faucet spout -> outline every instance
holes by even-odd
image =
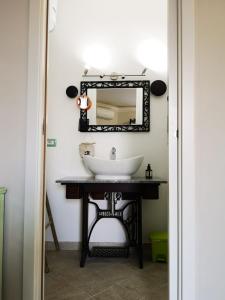
[[[112,147],[111,152],[111,160],[116,160],[116,148],[114,147]]]

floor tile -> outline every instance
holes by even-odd
[[[144,268],[139,270],[136,257],[131,255],[129,259],[121,258],[93,258],[89,259],[84,269],[79,267],[79,253],[76,251],[48,251],[48,263],[51,272],[45,275],[45,300],[134,300],[168,300],[168,273],[166,264],[152,263],[148,256],[145,260]]]

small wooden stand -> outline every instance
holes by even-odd
[[[56,250],[59,251],[60,249],[59,243],[58,241],[57,234],[55,228],[54,222],[48,197],[47,192],[46,195],[46,209],[48,217],[49,222],[46,224],[45,229],[47,229],[50,225],[53,238]],[[50,270],[48,265],[47,256],[47,255],[45,251],[45,273],[49,273]]]

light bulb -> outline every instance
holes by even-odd
[[[102,45],[100,45],[94,44],[96,45],[91,45],[87,47],[87,48],[84,52],[84,56],[83,56],[85,64],[91,67],[102,70],[103,69],[104,69],[109,66],[110,60],[110,55],[108,49]]]
[[[150,39],[144,41],[140,44],[138,48],[137,57],[139,61],[143,66],[148,68],[149,69],[158,72],[166,72],[167,70],[167,50],[166,48],[161,42],[156,39]]]

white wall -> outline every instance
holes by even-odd
[[[225,24],[225,2],[221,0],[209,1],[211,0],[197,0],[196,5],[196,109],[196,204],[197,240],[196,242],[197,270],[197,280],[196,284],[197,290],[197,300],[209,300],[214,299],[221,300],[225,299],[225,287],[224,283],[225,273],[225,262],[224,258],[225,248],[225,236],[224,232],[225,224],[225,156],[225,98],[224,94],[225,80],[225,36],[224,32]]]
[[[196,204],[197,240],[197,263],[196,267],[197,275],[197,300],[223,300],[225,296],[224,285],[224,247],[224,197],[225,192],[223,178],[225,169],[224,162],[224,131],[225,127],[223,113],[225,111],[223,90],[224,84],[224,51],[225,46],[223,29],[224,25],[224,1],[196,0],[197,42],[197,49],[196,112],[196,173],[197,177],[196,188],[197,200]],[[25,125],[25,117],[26,73],[28,1],[21,0],[17,6],[15,1],[3,0],[0,5],[0,22],[1,36],[0,59],[0,130],[1,141],[0,152],[0,184],[8,187],[6,208],[5,269],[4,275],[5,285],[5,295],[4,300],[21,299],[22,261],[22,243],[24,183]],[[72,135],[72,147],[64,154],[65,158],[70,150],[72,159],[66,158],[65,168],[57,171],[57,178],[69,174],[75,174],[76,167],[77,147],[79,140],[85,140],[76,131],[78,119],[77,112],[73,116],[69,116],[74,104],[69,103],[64,94],[65,87],[72,82],[77,84],[79,80],[74,82],[73,72],[71,69],[61,84],[61,89],[57,90],[61,97],[62,107],[67,114],[70,120],[68,128],[70,134],[67,138],[61,131],[59,143],[69,144],[69,140]],[[73,237],[80,232],[75,228],[79,222],[76,202],[64,200],[64,191],[61,187],[57,187],[57,196],[54,200],[57,206],[62,203],[67,205],[67,218],[75,220],[73,228],[68,227],[68,231],[72,231]],[[51,149],[51,155],[63,163],[63,159],[58,153],[60,149]],[[127,135],[120,135],[117,143],[121,142],[123,138],[127,140]],[[136,135],[131,134],[129,139],[136,139]],[[56,114],[61,118],[61,113]],[[14,88],[10,88],[13,82]],[[54,102],[50,105],[54,108]],[[108,135],[102,136],[108,139]],[[72,211],[70,216],[70,207]]]
[[[50,35],[49,42],[48,114],[48,138],[57,138],[57,148],[48,148],[47,167],[47,188],[60,241],[80,241],[80,217],[81,209],[79,200],[65,200],[65,187],[56,184],[55,180],[65,176],[75,175],[79,176],[88,175],[84,168],[78,152],[78,147],[81,142],[96,142],[96,155],[108,157],[112,147],[116,146],[118,157],[126,157],[143,153],[145,158],[138,175],[143,176],[147,163],[151,163],[155,175],[167,180],[168,166],[167,121],[167,106],[166,95],[159,98],[151,96],[151,133],[78,133],[79,111],[74,103],[65,94],[66,87],[72,84],[79,86],[84,68],[82,57],[83,50],[94,41],[99,42],[109,48],[112,53],[112,66],[107,71],[135,73],[140,73],[144,67],[136,60],[137,45],[144,40],[149,38],[154,37],[166,45],[167,29],[167,1],[143,0],[138,2],[122,1],[107,2],[102,0],[94,1],[60,1],[58,4],[57,27]],[[144,238],[147,242],[147,235],[150,230],[165,230],[167,226],[167,185],[160,187],[160,201],[149,201],[144,203]],[[100,223],[93,235],[93,241],[105,241],[118,242],[123,240],[120,227],[115,220],[103,220],[108,223],[107,230],[111,231],[110,237]],[[166,79],[166,74],[159,74],[149,71],[148,79],[152,80],[159,79]],[[47,239],[52,238],[49,233]],[[112,228],[111,223],[116,223]]]
[[[28,12],[28,0],[15,1],[7,0],[2,0],[0,4],[0,36],[1,40],[0,55],[0,134],[1,141],[0,146],[0,185],[6,186],[8,190],[6,197],[5,218],[4,262],[4,271],[3,275],[4,279],[4,300],[22,299],[22,270],[23,224],[24,184],[25,159],[26,105],[27,58]]]

